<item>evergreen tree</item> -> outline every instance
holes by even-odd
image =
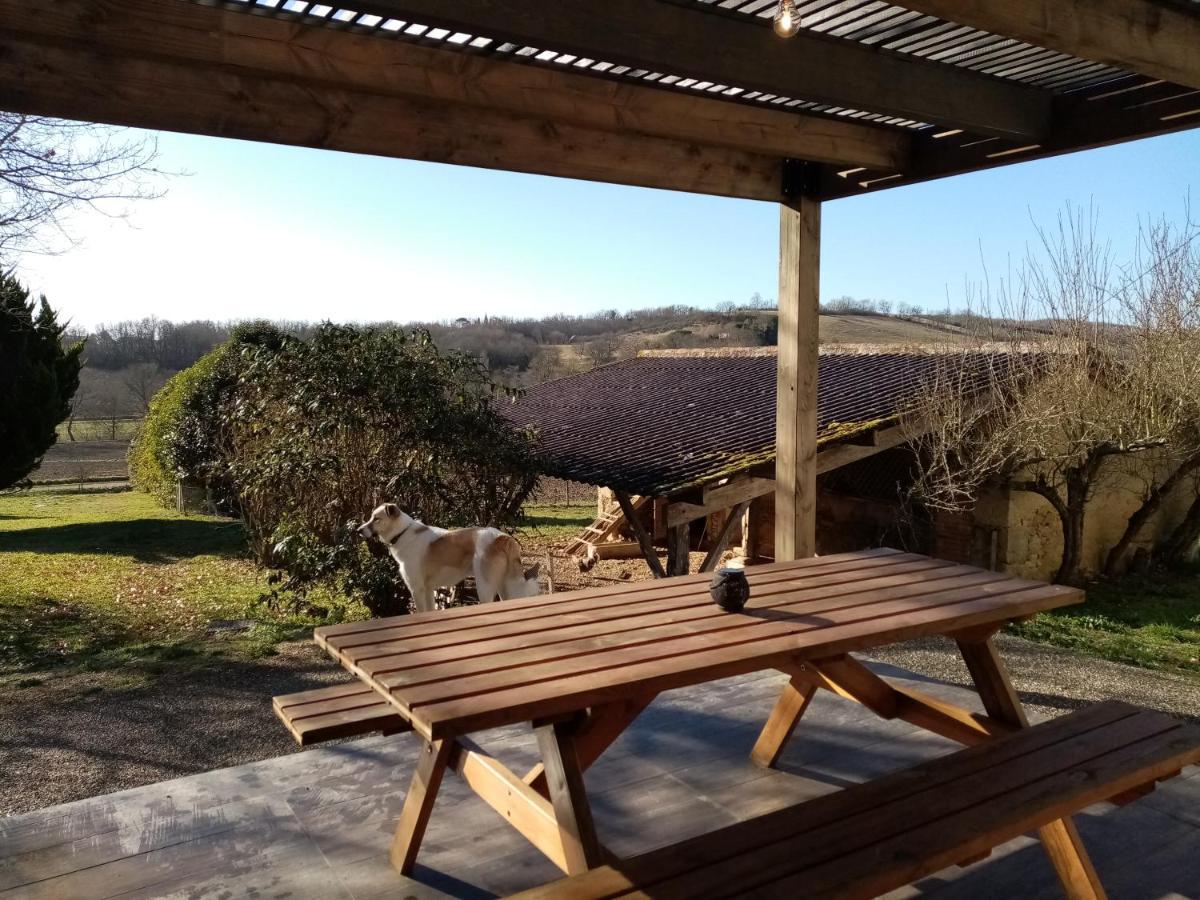
[[[63,340],[64,330],[44,296],[35,302],[14,275],[0,272],[0,490],[21,483],[36,467],[45,453],[56,441],[56,426],[68,416],[71,400],[78,386],[83,341],[65,347]]]

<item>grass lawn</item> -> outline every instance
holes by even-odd
[[[517,535],[523,544],[558,543],[578,535],[582,530],[593,522],[596,516],[596,507],[594,503],[583,505],[543,505],[527,507],[524,525]]]
[[[1077,649],[1110,660],[1184,674],[1200,679],[1200,572],[1160,576],[1130,577],[1116,582],[1091,584],[1087,588],[1087,603],[1078,606],[1040,615],[1014,628],[1014,633],[1034,641]]]
[[[280,640],[303,637],[316,621],[297,617],[277,618],[255,601],[266,587],[266,575],[247,554],[239,523],[207,516],[182,516],[158,506],[146,495],[134,492],[77,494],[53,489],[24,493],[0,495],[0,682],[35,683],[46,670],[93,671],[121,668],[136,678],[229,655],[254,656],[269,653]],[[577,533],[593,519],[594,507],[590,506],[543,506],[531,508],[520,538],[528,545],[549,545]],[[250,631],[210,631],[213,620],[249,620],[257,622]]]
[[[300,632],[308,623],[295,620],[273,620],[254,602],[265,586],[265,573],[246,555],[240,525],[212,517],[179,515],[154,504],[148,496],[137,493],[68,494],[42,491],[0,496],[0,677],[29,681],[33,673],[50,669],[96,670],[127,666],[152,673],[158,664],[180,665],[230,653],[255,655],[270,651],[277,641]],[[238,620],[257,618],[264,621],[249,631],[216,637],[207,630],[212,620]]]

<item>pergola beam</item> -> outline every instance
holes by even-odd
[[[828,166],[822,168],[818,195],[827,200],[967,173],[1107,146],[1131,140],[1192,129],[1200,125],[1200,93],[1174,84],[1152,82],[1096,89],[1091,95],[1059,99],[1051,133],[1040,143],[1020,144],[998,140],[983,140],[959,133],[921,139],[914,147],[911,164],[899,170],[852,169],[839,172]]]
[[[904,0],[905,8],[1068,54],[1200,89],[1200,16],[1158,0],[940,0]]]
[[[104,52],[89,42],[64,41],[27,33],[8,41],[0,58],[0,108],[31,114],[530,173],[770,201],[778,197],[781,167],[778,157],[635,134],[581,127],[533,116],[518,116],[503,111],[331,87],[320,81],[262,74],[238,67],[181,63],[165,54],[140,56]],[[7,25],[24,4],[21,0],[1,0],[0,23]]]
[[[765,24],[668,3],[639,0],[453,0],[362,0],[355,6],[381,15],[663,73],[706,80],[717,84],[963,128],[980,134],[1025,138],[1041,137],[1049,123],[1050,97],[1042,91],[949,66],[883,52],[848,41],[806,32],[781,42]]]
[[[591,128],[625,132],[782,157],[793,157],[842,165],[903,166],[911,137],[897,130],[719,100],[444,49],[422,46],[389,37],[362,34],[184,3],[163,4],[162,0],[126,0],[119,4],[64,0],[43,7],[6,0],[0,4],[0,25],[35,38],[74,41],[114,55],[167,56],[181,64],[234,68],[345,89],[499,110]]]

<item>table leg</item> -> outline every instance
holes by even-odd
[[[792,735],[797,724],[808,707],[817,690],[816,683],[794,674],[790,681],[783,689],[751,752],[751,760],[756,764],[766,768],[774,767]]]
[[[1028,727],[1027,717],[991,636],[979,640],[959,639],[958,646],[989,716],[1018,728]],[[1107,896],[1072,819],[1064,818],[1039,829],[1040,838],[1067,896],[1073,900],[1096,900]]]
[[[568,875],[578,874],[599,866],[603,861],[601,846],[596,833],[584,785],[583,774],[574,739],[576,723],[560,721],[536,727],[539,748],[542,756],[547,786],[562,843]]]
[[[578,727],[573,737],[580,766],[585,772],[653,700],[656,694],[649,693],[641,696],[594,707],[583,724]],[[523,778],[524,783],[541,795],[548,797],[544,765],[538,762]]]
[[[473,792],[565,873],[574,874],[600,865],[606,852],[597,840],[583,784],[575,722],[560,722],[535,729],[542,755],[549,799],[536,791],[491,754],[467,737],[450,738],[425,745],[398,826],[392,850],[393,865],[406,875],[411,872],[442,777],[449,770],[460,776]]]
[[[397,826],[390,853],[391,864],[402,874],[411,875],[416,859],[454,743],[451,739],[426,742],[423,748]]]
[[[1012,685],[1006,668],[998,653],[991,635],[985,638],[974,640],[961,639],[957,640],[958,647],[986,710],[989,715],[1018,727],[1028,727],[1028,721],[1018,696]]]

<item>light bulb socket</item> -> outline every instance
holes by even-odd
[[[788,38],[795,36],[801,28],[801,18],[794,0],[780,0],[773,21],[773,27],[775,32],[779,37]]]

